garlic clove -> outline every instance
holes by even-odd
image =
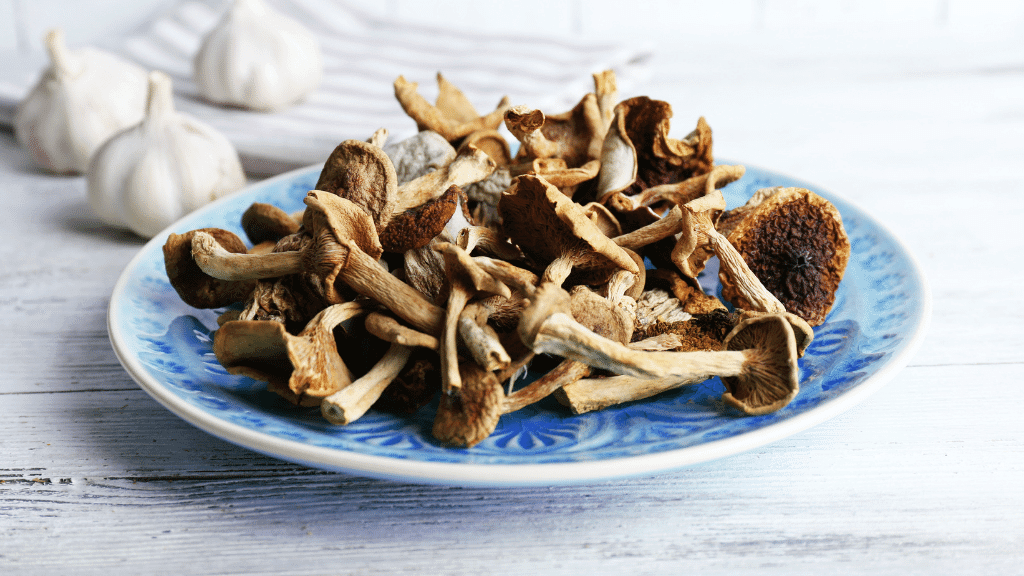
[[[171,78],[162,72],[152,72],[149,76],[149,91],[145,118],[138,124],[114,135],[98,149],[88,167],[88,193],[91,206],[97,216],[110,225],[128,228],[143,237],[151,237],[183,216],[212,201],[242,187],[247,182],[236,149],[223,135],[207,125],[174,109]]]
[[[113,54],[89,47],[69,51],[60,28],[47,32],[45,40],[52,64],[18,106],[14,118],[14,130],[19,143],[27,150],[36,164],[49,171],[64,174],[85,173],[92,154],[113,134],[139,122],[144,114],[147,90],[147,73],[144,69]]]
[[[220,22],[208,33],[193,61],[194,77],[201,95],[216,103],[239,106],[253,110],[270,112],[282,109],[302,99],[319,85],[323,74],[323,58],[318,39],[300,23],[272,9],[261,0],[235,0]]]

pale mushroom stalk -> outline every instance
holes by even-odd
[[[487,371],[495,371],[504,369],[511,364],[511,358],[501,343],[497,333],[487,322],[490,312],[484,301],[477,301],[466,305],[459,316],[457,329],[460,339],[476,362]]]
[[[708,194],[686,204],[683,208],[683,232],[672,253],[672,261],[686,276],[695,277],[686,259],[696,246],[707,243],[720,260],[720,272],[726,275],[733,281],[736,291],[750,302],[753,310],[774,313],[786,312],[781,302],[762,284],[727,238],[717,231],[709,213],[724,206],[724,199],[719,190],[711,190]]]
[[[591,367],[583,363],[572,360],[564,360],[551,370],[528,385],[506,396],[502,409],[504,413],[510,413],[537,402],[565,386],[587,376],[591,373]]]
[[[621,247],[635,251],[646,246],[679,233],[682,227],[683,216],[680,206],[674,206],[668,213],[654,222],[628,233],[617,236],[611,239]]]
[[[621,374],[639,377],[649,377],[704,375],[705,379],[714,375],[738,376],[746,360],[744,352],[707,352],[703,351],[683,352],[654,352],[638,351],[596,334],[578,323],[568,314],[556,312],[543,322],[532,341],[534,352],[552,354],[586,363],[591,366]]]
[[[323,399],[321,403],[321,412],[326,419],[335,424],[348,424],[360,418],[380,397],[384,390],[399,374],[408,360],[412,347],[392,343],[388,350],[380,360],[365,374],[337,392]]]
[[[441,168],[423,175],[398,187],[396,214],[419,206],[440,196],[453,185],[461,187],[483,180],[493,173],[497,165],[486,153],[473,146],[468,146],[453,161]]]
[[[440,333],[444,315],[442,310],[428,301],[421,293],[390,274],[351,240],[344,240],[339,244],[337,257],[344,262],[338,278],[357,292],[378,302],[415,327],[429,334]],[[247,279],[272,278],[301,272],[306,269],[303,260],[304,252],[293,251],[260,255],[252,254],[234,254],[222,249],[212,236],[203,232],[197,232],[192,241],[193,255],[200,268],[206,273],[215,278],[240,280]]]
[[[440,343],[437,337],[414,330],[403,325],[393,318],[378,312],[371,312],[366,316],[365,327],[369,333],[385,341],[411,347],[422,347],[437,351],[440,347]]]
[[[612,339],[601,336],[579,323],[568,313],[570,300],[568,293],[551,283],[545,283],[539,287],[518,326],[518,332],[523,342],[537,353],[547,353],[578,361],[619,374],[650,378],[671,376],[704,377],[718,376],[731,377],[763,370],[758,364],[765,354],[759,349],[718,351],[654,352],[637,351]],[[779,339],[784,340],[783,352],[791,352],[791,357],[784,360],[796,371],[797,347],[792,327],[786,318],[780,315],[764,315],[740,324],[727,338],[727,342],[751,326],[760,323],[775,322],[777,335],[772,344],[778,346]]]
[[[688,385],[701,383],[708,379],[704,374],[681,376],[674,375],[658,378],[644,378],[622,375],[599,378],[582,378],[561,387],[556,396],[560,403],[569,407],[574,414],[581,414],[602,409],[627,402],[648,398],[665,391]]]

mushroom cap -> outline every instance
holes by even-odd
[[[634,321],[625,310],[585,286],[575,286],[570,292],[570,308],[572,317],[583,326],[597,334],[620,343],[629,343],[634,327]]]
[[[299,336],[289,334],[281,322],[239,320],[226,322],[214,335],[214,352],[221,365],[231,374],[242,375],[277,384],[272,390],[294,403],[305,405],[304,398],[324,398],[351,382],[351,375],[339,354],[332,327],[317,327],[317,316]],[[286,388],[290,393],[280,394]]]
[[[269,241],[276,242],[282,238],[298,231],[300,226],[300,222],[280,208],[271,204],[255,202],[242,215],[241,224],[248,238],[254,245]]]
[[[529,255],[544,265],[569,252],[578,251],[593,255],[591,260],[575,264],[580,268],[607,268],[618,267],[634,273],[639,273],[639,266],[628,253],[606,236],[601,231],[589,218],[583,208],[541,177],[524,174],[514,179],[509,189],[503,193],[498,205],[505,233]]]
[[[835,300],[835,294],[842,279],[850,256],[850,244],[838,210],[828,201],[811,191],[801,188],[781,188],[748,211],[728,235],[728,239],[763,285],[790,311],[815,326],[823,323]],[[721,276],[723,297],[739,308],[749,307],[725,276]]]
[[[726,350],[744,351],[746,358],[740,375],[721,378],[728,391],[722,395],[723,401],[749,415],[761,415],[777,411],[788,404],[799,392],[799,372],[796,340],[790,323],[782,314],[767,314],[745,318],[727,335],[723,343]]]
[[[487,154],[495,163],[499,167],[507,166],[512,162],[511,151],[508,142],[502,134],[494,129],[481,129],[473,132],[466,136],[460,144],[459,150],[471,145]]]
[[[452,185],[443,195],[426,203],[394,216],[380,235],[381,246],[385,252],[402,253],[425,246],[441,232],[460,206],[459,196],[463,194],[457,185]]]
[[[496,427],[502,413],[505,397],[501,384],[493,373],[484,370],[472,362],[464,362],[458,366],[462,381],[461,389],[452,394],[442,394],[434,420],[432,432],[436,439],[446,444],[456,446],[471,447],[488,437]]]
[[[633,195],[650,187],[680,181],[709,171],[713,164],[711,131],[703,117],[699,118],[695,130],[682,140],[670,138],[669,132],[672,109],[669,103],[639,96],[621,102],[615,106],[615,116],[604,142],[600,158],[602,165],[597,192],[598,201],[607,201],[615,193]]]
[[[256,286],[257,280],[232,281],[216,279],[203,272],[192,257],[192,238],[198,232],[208,232],[226,250],[232,253],[247,253],[248,249],[242,240],[232,232],[217,228],[204,228],[181,234],[170,234],[163,247],[166,273],[172,286],[185,303],[195,308],[216,308],[245,300]]]
[[[316,189],[326,191],[349,200],[363,208],[371,216],[378,231],[383,230],[390,220],[397,204],[397,174],[390,159],[381,148],[373,144],[358,140],[346,140],[338,145],[326,161],[316,185]]]

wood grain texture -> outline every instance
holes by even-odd
[[[658,476],[572,487],[493,490],[409,485],[318,471],[268,458],[209,436],[170,414],[138,388],[119,365],[106,338],[105,311],[115,280],[143,242],[98,223],[88,210],[83,179],[46,176],[35,172],[9,132],[0,132],[0,319],[4,364],[0,380],[0,572],[23,574],[625,574],[1002,574],[1019,572],[1024,552],[1024,400],[1017,390],[1024,379],[1024,336],[1021,307],[1024,181],[1019,164],[1024,152],[1024,46],[922,38],[906,44],[893,37],[870,42],[773,38],[773,42],[725,38],[695,46],[680,41],[660,45],[649,95],[674,103],[673,133],[682,135],[704,114],[715,131],[716,154],[802,177],[850,199],[890,227],[919,259],[931,285],[935,306],[930,331],[909,366],[862,404],[822,425],[751,452]]]

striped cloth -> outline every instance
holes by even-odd
[[[435,77],[438,71],[461,89],[480,112],[489,112],[507,94],[514,104],[525,104],[554,114],[570,109],[585,93],[593,90],[592,72],[615,69],[621,94],[642,83],[648,72],[649,53],[640,48],[536,36],[485,34],[382,21],[331,0],[270,0],[276,9],[305,23],[321,39],[325,60],[325,78],[319,89],[298,105],[276,113],[258,113],[206,104],[198,97],[190,65],[205,33],[214,26],[227,6],[223,3],[191,0],[179,4],[135,33],[114,43],[114,49],[150,69],[162,69],[174,78],[178,109],[191,113],[221,131],[236,145],[248,170],[265,175],[323,161],[340,141],[351,138],[365,139],[381,126],[389,130],[392,142],[413,134],[417,128],[394,98],[393,81],[399,75],[420,84],[420,93],[431,101],[437,92]]]

